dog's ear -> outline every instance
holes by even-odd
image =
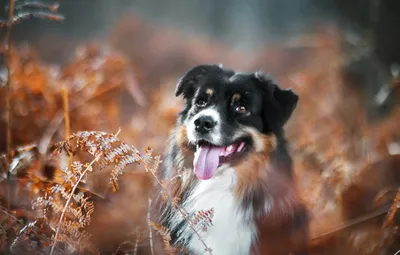
[[[277,132],[281,130],[286,123],[288,121],[297,105],[298,99],[298,95],[296,95],[292,89],[281,89],[269,76],[264,74],[261,72],[256,72],[255,76],[261,87],[261,90],[263,94],[263,107],[262,111],[264,121],[267,129]]]
[[[175,92],[175,96],[180,96],[182,93],[186,98],[194,92],[194,85],[201,79],[206,75],[211,72],[215,72],[223,70],[222,69],[222,65],[198,65],[189,70],[183,77],[179,79]]]

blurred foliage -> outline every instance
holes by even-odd
[[[182,102],[174,97],[174,88],[178,77],[194,64],[215,62],[246,71],[264,70],[270,72],[282,87],[292,87],[300,96],[299,104],[287,127],[287,134],[295,164],[295,172],[300,192],[312,215],[310,246],[313,254],[383,254],[392,254],[399,250],[397,204],[391,205],[400,184],[398,169],[400,162],[400,134],[399,130],[400,110],[396,103],[386,116],[370,122],[361,90],[343,78],[345,53],[342,48],[343,35],[337,27],[325,26],[319,31],[301,36],[283,44],[271,44],[246,52],[234,50],[222,43],[206,38],[183,37],[172,28],[152,26],[135,17],[126,17],[116,24],[106,43],[93,42],[79,45],[66,64],[49,64],[41,61],[41,56],[48,54],[46,47],[36,49],[26,46],[16,46],[11,49],[11,106],[13,118],[11,124],[14,149],[10,166],[6,169],[5,156],[0,159],[0,190],[1,200],[0,223],[0,243],[2,251],[9,249],[28,249],[48,253],[53,240],[54,222],[48,220],[46,203],[41,203],[41,218],[32,207],[32,201],[49,201],[44,192],[58,187],[61,202],[53,203],[59,207],[69,196],[83,194],[69,212],[70,224],[82,222],[69,228],[70,232],[61,233],[59,252],[83,243],[81,237],[85,239],[84,247],[88,252],[149,254],[154,247],[157,255],[163,248],[155,243],[153,248],[148,228],[149,195],[154,177],[134,165],[127,166],[119,180],[119,192],[109,192],[109,177],[112,170],[94,171],[85,177],[83,182],[75,180],[74,185],[65,185],[69,153],[56,160],[51,156],[59,141],[65,140],[63,122],[64,117],[62,88],[68,89],[69,113],[72,132],[94,130],[114,133],[121,128],[118,138],[139,148],[153,147],[154,154],[163,154],[169,130],[173,127]],[[0,86],[0,151],[5,152],[4,118],[6,110],[4,101],[5,87]],[[83,172],[76,169],[87,169],[89,160],[82,155],[82,162],[69,169],[83,178]],[[153,223],[153,227],[162,235],[165,246],[170,250],[168,231]],[[394,97],[399,100],[398,81],[393,79]],[[57,47],[59,52],[70,42],[59,39]],[[90,213],[90,226],[85,220],[77,211]],[[44,42],[48,39],[48,49],[54,49],[53,41],[43,35]],[[87,197],[95,205],[95,209],[88,205],[81,199]],[[72,231],[83,227],[85,232],[84,236]],[[7,170],[12,174],[10,180],[6,181]],[[93,147],[105,149],[100,142]],[[71,191],[76,183],[77,194]],[[62,186],[69,191],[62,195]],[[6,80],[3,69],[0,78]],[[385,221],[388,211],[391,217]],[[85,151],[92,152],[89,145]]]

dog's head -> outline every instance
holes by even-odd
[[[194,166],[197,177],[201,179],[210,179],[218,167],[224,163],[234,162],[252,150],[261,152],[263,145],[260,141],[261,134],[281,134],[284,126],[295,108],[299,97],[291,90],[283,90],[267,76],[261,73],[240,73],[229,70],[217,65],[200,65],[189,70],[180,80],[176,89],[176,96],[184,95],[185,103],[184,108],[181,112],[178,123],[186,129],[186,137],[190,147],[195,154]]]

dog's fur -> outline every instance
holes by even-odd
[[[292,175],[292,162],[286,147],[283,128],[296,106],[299,97],[291,90],[283,90],[267,76],[259,72],[253,73],[238,73],[218,65],[201,65],[193,68],[180,79],[176,89],[176,96],[183,95],[185,102],[184,108],[179,115],[176,128],[171,135],[163,164],[163,178],[168,179],[174,178],[174,182],[167,185],[171,196],[176,197],[181,208],[188,213],[189,218],[198,211],[214,208],[213,225],[205,232],[199,231],[203,241],[212,249],[214,255],[244,254],[286,254],[293,252],[305,253],[308,236],[308,219],[306,210],[297,194]],[[238,158],[221,164],[209,180],[199,180],[194,173],[193,166],[194,154],[199,140],[223,147],[242,140],[246,145],[245,152],[239,154]],[[180,212],[169,202],[162,202],[161,223],[171,230],[173,244],[182,246],[193,254],[203,254],[205,248],[203,244],[190,228]],[[208,134],[202,134],[196,132],[194,121],[203,116],[211,117],[216,125]]]

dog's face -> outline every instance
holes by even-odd
[[[200,65],[192,69],[181,78],[176,90],[176,96],[183,95],[185,102],[184,110],[180,113],[179,124],[185,127],[189,146],[195,153],[194,167],[197,176],[201,179],[210,179],[217,168],[223,163],[228,163],[239,159],[248,152],[252,150],[261,151],[263,146],[260,142],[260,135],[271,133],[281,134],[284,125],[289,118],[297,103],[298,97],[290,90],[282,90],[268,77],[260,73],[236,73],[216,65]]]

